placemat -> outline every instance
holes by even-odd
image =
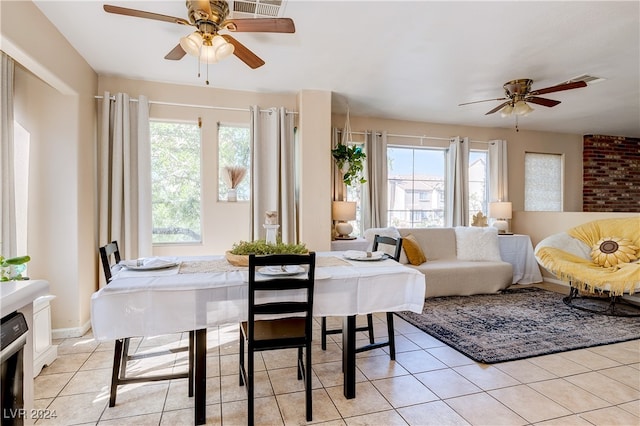
[[[178,274],[199,273],[224,272],[229,272],[247,270],[247,267],[237,266],[232,265],[225,259],[215,259],[217,260],[197,261],[185,261],[181,262]],[[346,260],[333,256],[327,257],[316,257],[316,267],[348,266],[350,265]]]

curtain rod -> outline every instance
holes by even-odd
[[[408,138],[417,139],[428,139],[433,140],[450,141],[452,138],[433,137],[422,135],[410,135],[394,134],[388,133],[387,136],[394,137]],[[369,132],[350,132],[351,134],[364,135],[371,133]],[[483,143],[488,144],[491,142],[484,141],[470,140],[470,142],[477,143]],[[381,135],[381,133],[376,133],[377,135]],[[339,129],[340,133],[343,130]]]
[[[152,104],[168,106],[174,106],[194,108],[211,109],[218,110],[237,111],[248,112],[251,111],[247,108],[241,108],[221,107],[204,105],[190,104],[175,103],[171,102],[155,101],[149,101],[149,104]],[[286,114],[298,114],[298,112],[285,110]],[[105,96],[98,95],[93,97],[96,99],[103,99]],[[138,102],[137,99],[130,98],[130,102]],[[269,112],[272,110],[260,110],[260,112]],[[115,100],[115,96],[111,96],[109,100]]]

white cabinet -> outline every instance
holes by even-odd
[[[33,371],[33,376],[36,377],[45,365],[49,365],[57,358],[57,346],[52,345],[51,330],[51,315],[50,302],[56,296],[48,295],[37,298],[33,303],[33,360],[34,364]]]

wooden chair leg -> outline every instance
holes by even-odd
[[[189,331],[188,356],[188,388],[189,386],[188,395],[189,397],[193,397],[194,393],[194,371],[195,349],[195,331]]]
[[[326,350],[327,332],[327,321],[326,317],[322,317],[321,320],[321,346],[322,350]]]
[[[247,414],[248,418],[248,425],[251,426],[254,424],[254,355],[252,346],[250,341],[248,345],[247,362],[247,380],[246,387],[247,385],[248,408]]]
[[[111,386],[110,392],[109,407],[115,406],[117,390],[118,382],[123,355],[123,339],[117,339],[115,342],[114,354],[112,371]]]
[[[306,410],[306,418],[308,422],[312,421],[312,379],[311,356],[311,343],[309,342],[306,346],[305,353],[306,357],[305,366],[305,388]]]
[[[369,313],[368,315],[367,313],[367,326],[369,337],[370,344],[374,344],[375,342],[373,326],[373,314]]]
[[[393,319],[393,312],[387,312],[386,315],[387,319],[388,337],[389,347],[390,359],[395,361],[395,339]]]
[[[244,351],[244,336],[242,332],[242,330],[240,330],[239,335],[240,340],[239,341],[239,385],[244,387],[245,383],[243,373],[245,367],[244,358],[245,358]]]

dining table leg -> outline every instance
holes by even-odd
[[[194,363],[195,367],[194,376],[195,387],[194,391],[195,401],[195,425],[201,425],[206,423],[206,363],[207,347],[206,328],[195,331],[195,358]]]
[[[343,370],[344,378],[343,391],[345,398],[350,399],[355,398],[356,394],[356,339],[355,335],[356,315],[351,316],[345,316],[343,320],[342,340],[343,346]]]

